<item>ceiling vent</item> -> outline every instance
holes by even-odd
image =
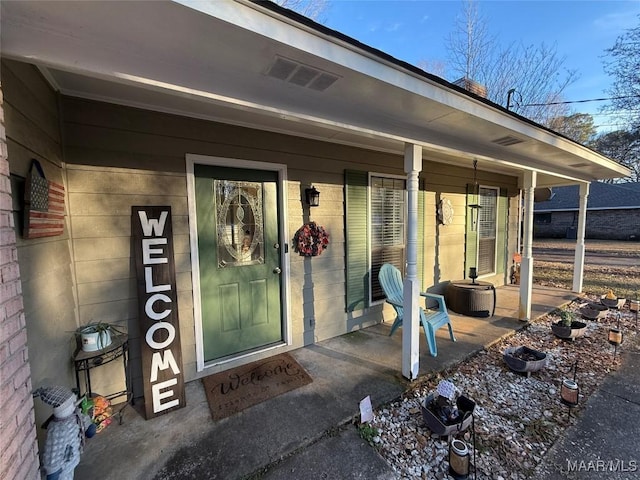
[[[277,56],[265,74],[271,77],[306,88],[309,88],[318,91],[324,91],[336,82],[339,78],[337,75],[287,59]]]
[[[506,136],[496,139],[492,140],[492,144],[493,143],[503,146],[510,146],[525,142],[524,141],[524,140],[511,136]]]

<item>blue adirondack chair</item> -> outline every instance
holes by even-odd
[[[420,294],[427,299],[431,299],[436,301],[439,306],[435,310],[420,308],[420,322],[424,330],[430,353],[433,357],[437,357],[437,348],[435,335],[435,331],[446,324],[449,330],[449,334],[452,341],[456,341],[446,306],[444,297],[441,295],[424,292]],[[378,275],[379,282],[386,296],[386,302],[392,305],[396,312],[396,318],[391,328],[390,336],[402,325],[403,317],[403,281],[400,271],[394,266],[390,264],[383,264]]]

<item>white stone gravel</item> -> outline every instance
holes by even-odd
[[[535,321],[523,330],[483,351],[449,370],[415,382],[402,398],[375,411],[375,418],[372,424],[380,433],[371,442],[401,479],[448,479],[448,440],[432,434],[423,420],[420,405],[422,400],[434,390],[441,379],[448,379],[466,396],[477,404],[474,414],[475,442],[470,427],[464,434],[459,434],[471,448],[475,444],[475,461],[478,479],[517,480],[527,478],[563,431],[573,423],[584,407],[585,402],[610,372],[619,366],[621,357],[613,355],[614,349],[607,341],[608,328],[616,323],[614,312],[598,322],[583,320],[588,326],[584,336],[571,341],[559,339],[552,334],[550,324],[558,320],[557,315],[550,314]],[[503,361],[502,352],[508,347],[522,345],[548,354],[547,367],[528,376],[511,371]],[[561,403],[559,392],[562,379],[572,377],[571,366],[578,361],[577,382],[580,387],[580,404],[572,410],[572,418],[568,414],[568,408]],[[625,337],[619,352],[637,341],[636,316],[625,307],[621,311],[621,323]],[[577,311],[580,305],[573,303],[568,308]]]

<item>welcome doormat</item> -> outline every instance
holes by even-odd
[[[284,353],[239,367],[234,369],[208,376],[202,379],[213,420],[218,420],[232,415],[259,403],[312,382],[311,378],[301,365],[296,362],[289,354]]]

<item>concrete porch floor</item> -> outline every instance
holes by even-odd
[[[187,407],[148,421],[132,407],[125,408],[122,426],[115,422],[87,442],[81,461],[75,472],[75,479],[157,479],[320,478],[346,478],[389,479],[395,477],[384,461],[358,435],[355,428],[344,427],[359,413],[359,401],[370,394],[374,407],[397,399],[410,383],[401,377],[401,331],[389,338],[390,322],[351,333],[290,352],[314,379],[312,383],[249,408],[231,417],[215,422],[211,418],[201,381],[186,384]],[[446,327],[437,332],[438,357],[430,357],[422,329],[420,333],[420,375],[445,370],[527,324],[517,319],[519,290],[517,286],[498,287],[496,312],[492,318],[473,318],[450,313],[457,342],[451,342]],[[532,318],[536,318],[574,299],[576,294],[568,291],[545,287],[535,287],[533,291]]]

